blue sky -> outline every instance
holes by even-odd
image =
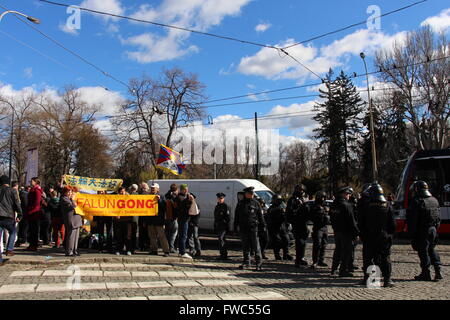
[[[162,68],[180,67],[186,71],[196,73],[207,88],[206,92],[210,99],[214,99],[317,82],[318,78],[288,58],[282,58],[275,50],[132,22],[82,12],[80,30],[68,30],[65,24],[70,15],[66,13],[66,9],[32,0],[0,0],[2,6],[37,17],[43,21],[38,28],[85,58],[125,82],[144,73],[155,77]],[[358,0],[335,1],[263,0],[173,0],[152,1],[113,0],[60,1],[64,3],[196,29],[270,45],[284,46],[367,19],[373,12],[366,13],[370,5],[377,5],[381,14],[410,4],[416,1]],[[86,99],[104,103],[103,115],[116,113],[114,106],[120,99],[128,97],[124,86],[108,78],[55,45],[11,15],[7,15],[0,23],[0,85],[2,94],[15,94],[27,87],[37,91],[47,88],[57,89],[69,84],[85,89]],[[373,69],[373,50],[390,46],[394,40],[401,40],[405,31],[415,30],[426,21],[436,30],[443,30],[448,33],[450,22],[450,10],[447,0],[430,0],[412,8],[381,18],[379,31],[363,25],[289,49],[290,53],[322,77],[331,66],[337,74],[342,69],[348,72],[363,73],[364,67],[359,55],[360,50],[366,52],[369,71]],[[235,119],[252,117],[255,111],[260,115],[293,113],[312,109],[315,97],[212,108],[206,111],[216,119]],[[310,117],[294,117],[263,122],[262,126],[279,128],[284,136],[307,138],[315,124]],[[318,90],[304,88],[256,97],[251,96],[235,101],[252,101],[258,99],[316,94]],[[58,61],[59,64],[18,43],[9,37],[4,32]],[[354,83],[364,89],[365,82],[360,78]],[[99,123],[100,127],[108,127],[107,123]]]

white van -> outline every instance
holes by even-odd
[[[200,229],[208,231],[213,231],[214,227],[214,209],[217,203],[217,199],[216,194],[220,192],[226,194],[225,201],[231,208],[231,230],[233,227],[234,213],[237,203],[237,193],[247,187],[253,186],[257,196],[264,200],[265,204],[269,206],[274,193],[269,188],[259,181],[252,179],[195,179],[189,180],[175,179],[173,180],[152,180],[148,181],[149,186],[154,182],[159,184],[160,188],[160,194],[165,195],[170,188],[171,184],[175,183],[179,186],[182,184],[187,184],[190,193],[192,193],[197,197],[196,201],[200,209],[200,217],[199,224]]]

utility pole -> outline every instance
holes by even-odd
[[[367,67],[365,59],[365,54],[361,51],[360,56],[364,63],[366,75],[367,89],[368,99],[368,103],[370,119],[370,130],[371,142],[372,164],[372,168],[373,180],[374,182],[378,181],[377,156],[376,158],[376,154],[375,138],[374,129],[374,122],[373,117],[372,102],[370,96],[369,81]]]
[[[255,111],[255,133],[256,151],[256,162],[255,175],[255,179],[258,180],[259,180],[259,144],[258,133],[257,118],[257,114]]]
[[[13,145],[14,127],[14,109],[11,105],[12,109],[11,126],[10,142],[9,159],[9,184],[11,187],[12,183],[12,170],[13,152]]]

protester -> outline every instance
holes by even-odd
[[[28,220],[26,219],[21,219],[18,225],[18,238],[16,243],[15,246],[18,247],[27,242],[28,238],[28,236],[27,238],[29,228],[28,227]],[[30,189],[28,186],[23,188],[19,192],[19,196],[21,205],[22,213],[26,213],[27,206],[28,200],[28,193]]]
[[[133,216],[132,219],[130,226],[131,224],[131,250],[132,254],[134,254],[137,247],[137,236],[139,220],[139,216]],[[129,194],[132,195],[138,195],[138,185],[136,184],[132,184],[129,189]]]
[[[42,214],[42,210],[41,205],[43,191],[40,185],[40,181],[37,177],[33,177],[30,182],[31,186],[31,189],[28,194],[28,199],[25,217],[28,221],[29,229],[29,247],[25,250],[30,251],[38,251],[39,235],[39,225]]]
[[[6,176],[1,176],[0,179],[0,234],[3,233],[3,230],[7,230],[11,236],[15,236],[15,225],[22,217],[22,212],[19,198],[17,192],[8,185],[10,179]],[[10,243],[14,244],[14,237],[9,241],[7,248],[7,255],[14,255],[13,251],[13,247]],[[5,262],[2,257],[2,252],[0,252],[0,266],[3,266]],[[15,216],[17,211],[17,217]]]
[[[98,249],[99,253],[108,252],[113,254],[113,217],[109,216],[94,216],[93,220],[96,225],[96,230],[98,234],[98,245],[99,243]],[[98,191],[97,194],[105,194],[105,191]],[[105,227],[106,229],[106,242],[105,239]]]
[[[138,246],[141,251],[146,251],[149,247],[149,240],[147,228],[144,228],[143,224],[145,219],[146,218],[141,216],[139,217],[138,218],[138,231],[139,237],[138,242]],[[150,192],[148,184],[144,182],[143,181],[140,185],[140,189],[139,194],[143,195],[150,194]]]
[[[66,256],[80,256],[80,253],[78,251],[78,244],[80,229],[83,224],[83,220],[81,216],[75,213],[76,204],[75,199],[75,194],[70,186],[65,186],[62,191],[62,196],[60,202],[61,213],[65,228],[65,252]]]
[[[131,227],[133,217],[129,216],[118,216],[114,218],[113,222],[114,228],[114,235],[116,239],[116,255],[120,255],[124,247],[126,248],[126,255],[132,256],[132,248],[131,237],[132,225]],[[123,187],[118,187],[118,195],[126,195],[126,189]]]
[[[175,200],[178,194],[178,186],[175,184],[171,184],[170,189],[165,195],[166,203],[166,212],[165,231],[167,240],[169,245],[170,253],[176,253],[177,245],[176,239],[178,232],[178,225],[177,218],[175,212],[176,208],[175,207]]]
[[[195,202],[196,209],[194,210],[191,208],[189,212],[190,216],[188,226],[188,241],[187,245],[190,251],[190,255],[197,258],[201,257],[201,243],[199,238],[199,234],[198,229],[199,231],[200,210],[197,204]]]
[[[60,248],[61,244],[65,237],[65,230],[60,204],[60,199],[56,190],[53,190],[50,195],[51,196],[47,206],[50,212],[51,218],[51,225],[53,232],[53,240],[54,244],[53,248]]]
[[[159,184],[153,183],[150,188],[150,195],[156,195],[158,203],[158,212],[156,216],[149,216],[144,219],[144,224],[147,228],[150,241],[150,255],[158,255],[158,239],[163,251],[165,257],[169,256],[170,252],[169,246],[166,237],[164,230],[165,217],[166,209],[166,203],[164,197],[159,194]]]
[[[40,222],[40,237],[42,241],[42,244],[46,246],[50,244],[51,234],[51,214],[50,209],[48,205],[51,200],[51,194],[54,190],[52,185],[49,185],[43,194],[42,199],[42,216]]]
[[[175,212],[178,220],[179,232],[179,255],[183,258],[193,259],[186,251],[186,243],[188,230],[188,226],[190,217],[189,215],[189,211],[195,198],[195,195],[189,193],[187,184],[181,184],[180,187],[180,191],[178,195],[175,200],[176,208]]]

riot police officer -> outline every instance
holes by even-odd
[[[283,260],[293,260],[293,257],[289,253],[289,237],[288,232],[286,226],[286,215],[284,207],[282,198],[276,193],[272,198],[271,206],[268,210],[267,217],[267,223],[269,235],[270,240],[273,247],[274,255],[276,260],[282,260],[280,254],[280,250],[284,251],[283,252]]]
[[[295,266],[300,268],[300,265],[308,265],[308,262],[304,259],[305,255],[306,243],[309,233],[307,226],[308,214],[308,209],[306,203],[308,200],[305,193],[306,189],[304,185],[296,185],[293,192],[292,196],[288,199],[287,206],[287,214],[288,222],[292,224],[292,227],[295,240],[296,253]]]
[[[384,287],[392,287],[393,283],[391,279],[391,275],[392,269],[390,259],[391,248],[394,234],[396,227],[392,206],[386,200],[382,187],[377,183],[373,183],[366,191],[366,202],[365,211],[359,215],[360,236],[363,240],[364,251],[363,260],[363,267],[364,277],[363,284],[370,285],[367,281],[369,277],[369,273],[372,273],[370,266],[374,265],[378,265],[384,280]]]
[[[228,260],[228,255],[226,237],[227,233],[230,228],[230,208],[225,202],[225,193],[217,193],[217,204],[214,210],[214,229],[218,236],[220,257],[219,260]]]
[[[235,210],[234,227],[235,232],[239,232],[241,237],[243,249],[243,264],[238,268],[243,269],[251,266],[250,257],[250,250],[253,249],[255,253],[256,271],[260,271],[261,269],[262,260],[260,246],[258,236],[258,225],[265,224],[262,215],[262,210],[258,201],[254,199],[254,187],[248,187],[243,190],[245,193],[245,198],[239,202]]]
[[[412,237],[412,246],[418,253],[420,261],[421,273],[414,280],[427,281],[431,281],[430,266],[432,264],[435,270],[435,281],[442,279],[440,258],[435,249],[437,242],[437,230],[440,224],[440,208],[438,200],[431,195],[427,183],[423,181],[415,181],[411,188],[413,198],[407,212],[407,220],[408,230]]]
[[[258,238],[260,243],[260,247],[262,259],[267,260],[268,258],[265,254],[265,250],[267,249],[269,238],[267,227],[266,216],[266,211],[267,213],[265,201],[259,197],[255,199],[259,202],[262,210],[262,218],[264,221],[263,225],[262,223],[258,225]],[[252,252],[252,256],[254,254],[253,250]]]
[[[328,224],[330,223],[329,212],[329,208],[326,204],[326,193],[322,191],[318,191],[316,194],[314,203],[310,209],[310,220],[313,224],[313,233],[312,231],[313,246],[312,257],[313,263],[310,267],[314,269],[317,266],[321,266],[325,267],[328,266],[324,261],[324,257],[325,251],[328,241]]]
[[[334,274],[339,266],[339,277],[350,277],[354,275],[350,272],[351,256],[353,241],[359,236],[359,230],[356,223],[353,212],[353,205],[349,203],[349,199],[352,192],[350,187],[341,187],[338,191],[335,199],[330,209],[330,218],[334,232],[335,244],[335,250],[333,256],[333,262],[331,270],[331,273]]]

